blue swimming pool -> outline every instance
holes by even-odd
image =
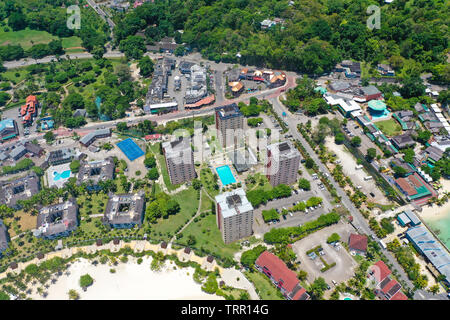
[[[56,171],[53,172],[53,176],[54,176],[53,180],[56,181],[60,180],[61,179],[65,179],[69,178],[71,174],[71,170],[66,170],[61,173],[59,173]]]
[[[227,165],[223,165],[225,166],[218,167],[216,168],[217,174],[218,174],[221,181],[224,186],[227,185],[231,184],[236,182],[236,179],[235,179],[229,166]]]

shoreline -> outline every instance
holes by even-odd
[[[91,261],[84,258],[80,258],[73,262],[67,270],[69,274],[65,273],[46,289],[48,295],[45,299],[37,291],[37,285],[32,287],[32,292],[29,296],[34,300],[69,300],[68,292],[72,289],[76,290],[79,295],[79,300],[193,300],[223,300],[224,298],[216,295],[203,292],[200,285],[193,280],[194,268],[190,267],[184,268],[176,267],[174,263],[167,261],[160,271],[154,271],[150,270],[151,257],[144,257],[142,263],[138,264],[136,259],[131,259],[126,263],[119,263],[116,267],[105,264],[93,265]],[[78,284],[80,275],[90,274],[95,282],[85,291]],[[115,269],[115,273],[111,273],[109,269]]]

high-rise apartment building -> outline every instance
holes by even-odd
[[[164,142],[162,146],[165,157],[171,183],[175,185],[190,181],[196,177],[196,174],[194,164],[194,157],[189,138],[184,137],[180,137],[175,140],[170,142]]]
[[[297,180],[297,175],[301,156],[299,152],[290,141],[285,141],[283,142],[277,143],[267,146],[266,175],[272,186],[276,186],[280,184],[285,184],[289,185],[295,183]]]

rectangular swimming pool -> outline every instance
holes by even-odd
[[[221,181],[224,186],[227,185],[231,184],[236,182],[236,180],[232,173],[232,172],[229,166],[227,165],[223,165],[225,166],[217,167],[216,170],[217,174],[218,174]]]

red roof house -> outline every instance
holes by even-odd
[[[390,269],[387,266],[384,262],[380,260],[381,261],[376,262],[372,268],[372,271],[374,275],[375,279],[376,282],[379,283],[386,279],[391,273]]]
[[[295,273],[287,267],[283,261],[268,251],[264,251],[257,259],[255,263],[257,269],[267,275],[288,300],[305,300],[309,299],[309,296],[304,288],[300,284]]]
[[[368,239],[367,236],[363,235],[355,234],[351,234],[349,238],[349,249],[359,254],[365,255],[367,248]]]
[[[392,273],[383,261],[379,261],[372,267],[371,272],[376,283],[377,288],[375,290],[375,294],[379,297],[384,300],[408,300],[401,290],[402,286],[394,279],[392,279],[388,276]]]

